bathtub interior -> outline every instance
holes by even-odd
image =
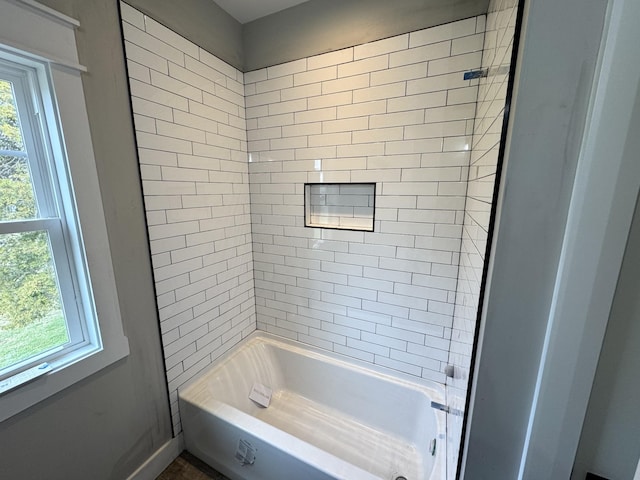
[[[205,374],[180,392],[181,399],[201,409],[218,415],[235,410],[234,421],[240,426],[244,422],[247,429],[255,427],[255,419],[374,475],[374,479],[402,475],[409,479],[441,478],[439,474],[431,477],[430,471],[444,469],[444,415],[430,407],[431,400],[443,402],[442,389],[422,385],[408,379],[343,360],[337,356],[261,333],[251,337]],[[273,389],[271,405],[263,409],[247,397],[255,381]],[[439,442],[437,456],[430,455],[431,443],[436,437]],[[190,435],[185,425],[185,436]]]

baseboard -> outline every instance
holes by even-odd
[[[155,480],[172,461],[180,455],[184,448],[183,434],[179,434],[178,436],[168,441],[159,448],[133,473],[129,476],[127,480]]]

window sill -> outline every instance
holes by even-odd
[[[118,339],[111,339],[109,346],[102,349],[93,345],[88,345],[61,358],[50,363],[52,371],[2,395],[0,405],[0,423],[47,398],[92,375],[102,369],[126,357],[130,351],[127,337],[123,336]]]

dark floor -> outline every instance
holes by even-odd
[[[229,480],[229,479],[186,451],[183,451],[180,456],[175,459],[155,480]]]

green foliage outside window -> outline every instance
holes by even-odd
[[[22,327],[51,315],[59,315],[61,309],[54,268],[49,246],[47,233],[38,231],[0,235],[0,327],[11,328]],[[28,164],[26,158],[0,154],[0,221],[6,221],[32,219],[37,217],[37,207]],[[8,82],[0,80],[0,150],[11,151],[24,151],[21,133],[11,86]]]

